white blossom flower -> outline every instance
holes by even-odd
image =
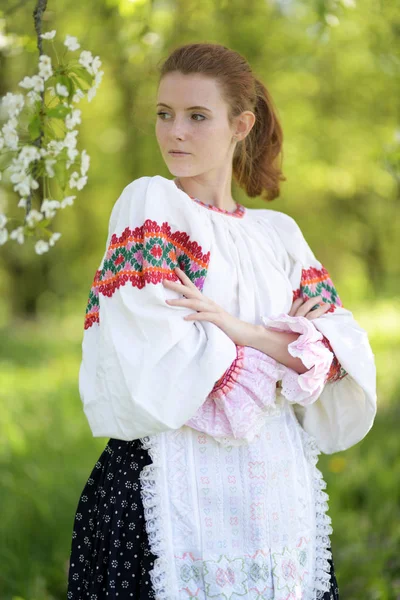
[[[90,156],[88,155],[86,150],[84,148],[81,153],[81,174],[82,176],[86,175],[90,165]]]
[[[26,222],[29,227],[34,227],[35,224],[43,219],[43,214],[35,209],[31,209],[26,217]]]
[[[27,202],[26,198],[21,198],[19,201],[17,206],[21,208],[26,208]]]
[[[28,145],[23,146],[18,156],[17,161],[21,162],[25,168],[32,162],[36,160],[40,160],[41,157],[39,149],[35,146],[27,144]]]
[[[102,63],[99,56],[95,56],[92,61],[91,65],[92,73],[95,74],[97,73]]]
[[[85,51],[82,51],[78,60],[78,62],[92,74],[91,64],[93,60],[93,56],[91,52],[89,51],[83,50]]]
[[[72,51],[76,50],[80,48],[80,44],[78,42],[76,37],[74,36],[67,35],[65,39],[64,44],[68,49],[68,50]]]
[[[56,159],[45,159],[45,167],[47,175],[51,178],[53,178],[55,175],[54,169],[51,167],[57,162]]]
[[[84,96],[85,95],[83,91],[82,90],[78,88],[72,98],[72,99],[74,103],[78,103]]]
[[[28,76],[25,76],[23,80],[20,81],[18,85],[24,88],[29,89],[33,88],[34,86],[33,78]]]
[[[85,185],[86,185],[88,178],[87,176],[83,176],[76,182],[76,186],[78,190],[82,190]]]
[[[31,91],[27,93],[28,103],[31,107],[35,102],[40,101],[41,101],[41,96],[36,91],[32,90]]]
[[[42,53],[39,57],[39,62],[44,65],[51,66],[51,57],[47,55],[43,54]]]
[[[53,74],[53,71],[51,66],[45,65],[40,65],[39,68],[39,74],[41,78],[45,81],[50,78]]]
[[[40,208],[41,212],[44,212],[46,218],[53,218],[56,214],[56,209],[61,207],[60,206],[60,202],[56,200],[43,199],[42,203]]]
[[[6,110],[10,118],[11,117],[15,117],[19,114],[22,109],[24,105],[24,98],[22,94],[15,94],[8,92],[3,98],[2,105]]]
[[[65,119],[65,122],[67,129],[73,129],[76,125],[81,123],[81,110],[78,109],[74,109],[71,114],[68,114]]]
[[[22,196],[28,196],[31,189],[37,189],[39,185],[37,181],[29,174],[27,172],[23,160],[14,157],[9,167],[10,173],[11,171],[10,180],[11,182],[17,184],[12,188]]]
[[[49,245],[46,241],[42,240],[38,240],[35,245],[34,248],[35,248],[35,252],[40,255],[48,251],[49,249]]]
[[[53,30],[40,35],[42,39],[51,40],[55,37],[56,31],[57,30]]]
[[[34,83],[34,91],[39,92],[45,91],[44,90],[44,78],[41,77],[43,76],[38,75],[34,75],[32,78],[32,79]]]
[[[54,232],[49,239],[49,244],[50,246],[54,246],[55,242],[60,238],[62,234],[58,232]]]
[[[70,161],[67,165],[67,168],[69,168],[77,156],[78,156],[79,152],[76,147],[77,142],[76,137],[78,133],[77,129],[72,131],[68,131],[65,136],[63,143],[64,147],[67,148],[67,154]]]
[[[74,171],[71,176],[69,182],[69,186],[71,189],[75,187],[79,190],[81,190],[87,182],[87,176],[79,177],[79,173],[75,171]]]
[[[0,245],[2,245],[7,241],[8,237],[8,233],[7,229],[0,229]]]
[[[34,89],[34,91],[39,92],[43,91],[44,89],[44,81],[42,77],[38,75],[35,75],[31,77],[26,76],[19,84],[20,86],[25,88],[28,89]]]
[[[5,146],[13,150],[17,150],[18,148],[18,144],[19,138],[15,131],[8,132],[10,133],[5,132],[4,138]]]
[[[39,187],[39,183],[30,175],[26,175],[18,181],[16,183],[13,187],[14,190],[22,196],[29,196],[31,189],[36,189]],[[12,181],[12,176],[10,178]]]
[[[102,78],[104,74],[104,71],[99,71],[95,74],[94,79],[94,85],[90,88],[89,88],[87,92],[88,102],[90,102],[96,94],[98,88],[101,82]]]
[[[76,138],[78,134],[78,130],[71,130],[73,131],[68,131],[65,136],[63,141],[63,145],[68,148],[73,148],[75,147],[77,142]]]
[[[68,91],[67,87],[65,85],[58,83],[56,85],[55,91],[56,89],[56,94],[58,94],[60,96],[68,97],[69,94]]]
[[[8,219],[5,214],[0,213],[0,229],[4,228],[8,220]]]
[[[98,71],[95,75],[95,85],[98,87],[102,80],[103,74],[104,76],[104,71]]]
[[[62,209],[66,207],[67,206],[72,206],[73,204],[73,202],[76,197],[77,196],[67,196],[61,201],[60,205]]]
[[[47,146],[47,154],[53,156],[57,156],[63,150],[64,146],[64,144],[62,140],[50,140]]]
[[[47,55],[42,54],[39,58],[39,76],[45,80],[47,80],[53,73],[52,65],[51,62],[51,58]]]
[[[23,226],[19,226],[10,233],[10,239],[15,239],[19,244],[23,244],[24,240]]]
[[[88,102],[92,102],[91,101],[94,97],[95,96],[97,91],[97,87],[93,86],[87,90],[87,96]]]
[[[18,150],[18,145],[19,137],[16,131],[17,121],[16,117],[12,117],[2,126],[2,131],[4,143],[5,146],[13,150]]]

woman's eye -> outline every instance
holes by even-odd
[[[195,113],[192,115],[193,117],[196,116],[201,117],[201,119],[195,119],[195,121],[201,121],[206,119],[206,117],[205,116],[200,114],[201,113]],[[161,117],[164,115],[165,115],[169,114],[161,110],[161,112],[157,112],[157,115]],[[161,120],[166,120],[164,119],[163,119]]]

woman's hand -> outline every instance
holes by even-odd
[[[304,299],[300,297],[295,300],[294,301],[290,310],[288,314],[290,316],[303,316],[308,319],[312,320],[319,317],[327,312],[331,306],[330,303],[323,302],[321,294],[319,295],[308,299],[309,300],[304,301]],[[317,308],[313,309],[315,305],[319,305]]]
[[[246,345],[253,334],[254,325],[243,321],[233,316],[213,301],[202,294],[185,273],[177,267],[173,270],[180,279],[182,283],[178,282],[174,282],[164,279],[162,282],[164,286],[174,290],[185,296],[185,298],[173,299],[167,299],[166,303],[170,305],[181,306],[191,308],[197,312],[182,317],[186,320],[208,321],[213,323],[226,333],[231,340],[238,345]]]

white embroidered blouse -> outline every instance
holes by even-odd
[[[376,414],[376,377],[374,357],[365,331],[343,305],[327,270],[315,257],[293,217],[272,209],[248,209],[239,204],[233,213],[200,202],[179,189],[174,181],[161,176],[141,177],[126,186],[112,209],[105,251],[94,278],[86,311],[79,384],[83,408],[93,434],[126,440],[141,439],[153,462],[140,473],[146,524],[152,551],[158,557],[150,574],[157,599],[276,600],[317,600],[329,589],[330,521],[323,478],[316,466],[318,454],[345,450],[363,439],[371,428]],[[301,333],[288,347],[290,354],[300,357],[308,370],[301,375],[254,348],[236,345],[221,329],[208,321],[186,321],[182,318],[194,310],[166,304],[165,299],[181,297],[161,284],[163,279],[179,280],[172,269],[178,265],[205,295],[241,320],[277,329]],[[331,306],[325,315],[312,320],[287,315],[295,298],[308,298],[319,295]]]

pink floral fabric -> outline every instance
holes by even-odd
[[[199,431],[204,432],[222,441],[226,437],[251,441],[263,425],[263,416],[275,403],[277,382],[280,378],[280,364],[271,357],[252,347],[237,345],[237,356],[230,367],[216,383],[209,395],[193,417],[185,424]]]

